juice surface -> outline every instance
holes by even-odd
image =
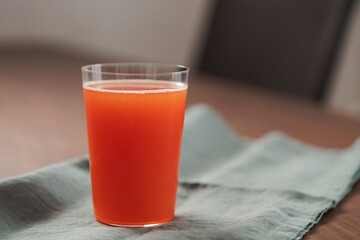
[[[84,95],[86,114],[92,186],[95,215],[98,220],[107,224],[126,225],[141,225],[166,222],[172,219],[174,215],[183,124],[187,90],[187,85],[183,84],[163,81],[135,80],[105,80],[107,81],[89,82],[84,84]]]

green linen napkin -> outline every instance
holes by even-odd
[[[0,181],[0,239],[100,239],[278,239],[299,239],[316,223],[327,210],[334,207],[351,188],[360,175],[360,141],[356,142],[353,146],[345,150],[325,150],[306,145],[279,133],[271,133],[256,141],[240,139],[213,110],[204,105],[197,105],[187,111],[184,129],[182,154],[180,168],[180,181],[178,189],[176,215],[173,221],[159,227],[132,229],[106,226],[96,221],[93,214],[88,160],[86,156],[52,166],[21,176]]]

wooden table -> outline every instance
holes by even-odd
[[[10,177],[40,168],[87,152],[86,132],[81,84],[80,66],[94,61],[88,58],[48,51],[28,51],[0,50],[0,157],[1,161],[0,178]],[[252,138],[257,138],[270,131],[279,130],[308,143],[327,148],[341,148],[349,146],[360,134],[360,119],[351,118],[330,112],[318,105],[265,91],[227,82],[220,78],[193,75],[191,79],[188,100],[188,105],[201,102],[210,104],[219,111],[240,135]],[[328,212],[319,223],[303,238],[308,240],[349,239],[360,239],[360,184],[358,183],[351,192],[339,205],[336,209]]]

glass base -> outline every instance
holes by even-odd
[[[101,223],[107,225],[115,227],[119,227],[134,228],[141,228],[154,227],[162,225],[171,221],[174,218],[170,218],[163,221],[156,222],[143,224],[125,224],[113,223],[107,222],[97,219],[96,220]]]

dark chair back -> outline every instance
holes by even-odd
[[[214,15],[200,61],[199,70],[207,73],[219,75],[252,84],[315,100],[321,100],[327,85],[336,57],[344,31],[353,0],[219,0],[216,4]]]

